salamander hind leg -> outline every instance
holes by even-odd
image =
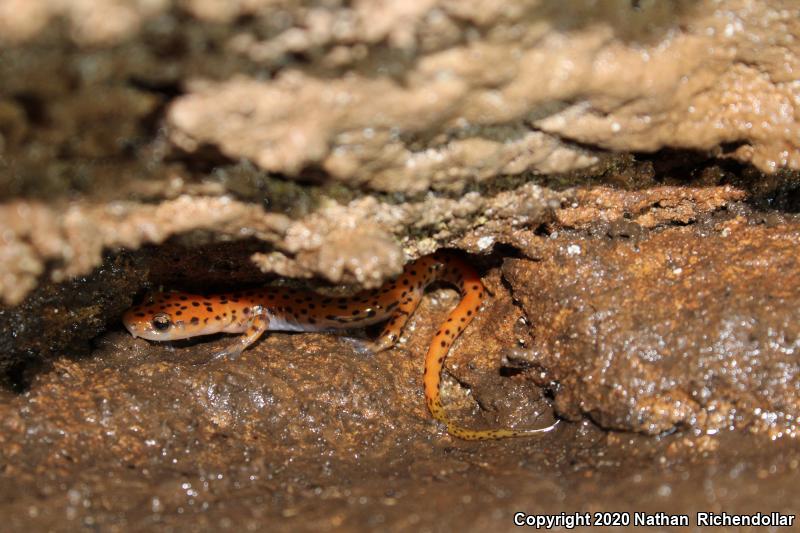
[[[245,332],[232,343],[220,351],[213,354],[213,359],[218,359],[226,357],[230,359],[235,359],[248,347],[257,341],[261,336],[269,327],[269,320],[267,316],[266,309],[260,306],[254,306],[249,319],[247,322]]]
[[[484,440],[531,436],[548,432],[554,429],[558,422],[543,428],[517,430],[508,428],[477,430],[461,427],[448,416],[442,404],[439,390],[444,362],[451,346],[479,311],[486,295],[486,291],[477,273],[456,256],[443,253],[434,256],[443,264],[438,273],[439,278],[459,287],[462,293],[462,300],[450,314],[434,337],[425,359],[424,379],[426,404],[434,418],[444,424],[451,435],[466,440]]]
[[[410,317],[410,313],[403,311],[398,311],[392,315],[375,341],[371,345],[372,350],[377,353],[392,348],[397,342],[405,325],[408,321]]]

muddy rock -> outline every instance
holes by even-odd
[[[800,30],[796,1],[586,2],[415,0],[305,2],[298,0],[0,0],[0,512],[9,531],[359,530],[512,530],[515,512],[669,511],[797,512],[798,335],[794,325],[800,174],[798,117]],[[446,247],[467,255],[492,295],[446,360],[441,393],[448,414],[468,428],[537,428],[560,420],[556,430],[531,439],[473,443],[453,439],[430,417],[421,394],[422,359],[431,337],[459,297],[447,287],[431,287],[393,350],[372,354],[364,341],[376,331],[267,335],[236,360],[208,359],[232,338],[222,335],[162,345],[131,338],[119,323],[123,311],[150,289],[225,290],[274,284],[344,295],[381,285],[414,259]]]
[[[462,474],[470,464],[441,450],[455,442],[429,417],[422,395],[422,357],[437,326],[456,302],[453,291],[436,291],[414,315],[396,349],[374,355],[364,348],[363,333],[354,336],[272,334],[235,360],[210,360],[211,353],[232,340],[226,336],[171,346],[135,339],[121,330],[99,339],[89,360],[59,359],[50,371],[37,377],[27,392],[3,403],[0,413],[3,427],[0,443],[4,480],[14,479],[23,495],[43,494],[50,503],[42,505],[25,496],[16,503],[37,509],[26,519],[40,525],[54,524],[63,511],[72,524],[91,518],[101,524],[114,524],[121,512],[130,520],[156,524],[185,510],[202,514],[220,498],[235,506],[271,501],[266,507],[236,519],[236,523],[293,516],[292,508],[317,507],[316,501],[347,499],[353,488],[335,481],[347,470],[359,478],[369,472],[402,479],[388,497],[392,481],[378,498],[401,498],[414,479]],[[478,318],[455,345],[460,357],[454,367],[468,365],[468,389],[452,378],[442,392],[447,408],[467,426],[551,423],[552,419],[538,389],[528,381],[503,378],[494,372],[502,353],[515,345],[505,334],[521,317],[495,271],[490,312]],[[498,331],[487,345],[481,331],[488,327]],[[108,466],[116,488],[106,490]],[[479,403],[492,404],[485,421]],[[202,519],[221,520],[227,513],[218,508],[220,515]],[[502,381],[504,395],[493,390]],[[73,487],[65,493],[60,488],[66,483]]]
[[[493,528],[511,532],[515,512],[544,513],[559,509],[593,512],[614,506],[619,511],[691,513],[698,509],[718,511],[734,506],[742,512],[794,512],[794,490],[800,457],[792,440],[771,441],[769,454],[760,453],[763,437],[741,433],[709,435],[676,434],[654,438],[632,433],[609,433],[588,422],[562,425],[542,438],[472,444],[448,437],[427,415],[421,389],[422,356],[430,336],[455,302],[454,293],[443,289],[427,295],[396,349],[376,355],[363,351],[358,339],[319,334],[271,334],[235,360],[210,361],[208,356],[231,339],[216,337],[169,346],[135,339],[118,329],[97,340],[91,358],[58,360],[49,373],[39,374],[25,394],[2,396],[0,444],[0,506],[10,531],[94,527],[111,530],[147,529],[166,530],[190,527],[294,531],[342,529],[404,531],[411,527]],[[494,293],[485,310],[455,344],[442,394],[448,411],[473,428],[501,423],[530,426],[549,418],[547,402],[525,373],[502,377],[496,370],[503,353],[511,353],[521,339],[529,342],[528,329],[518,327],[522,313],[505,290],[498,270],[490,270],[486,286]],[[756,487],[770,497],[768,503],[752,495]],[[737,490],[727,489],[733,477]]]
[[[532,347],[517,357],[543,372],[547,380],[559,382],[555,406],[560,415],[576,420],[585,414],[605,427],[656,434],[682,428],[709,433],[740,427],[775,436],[796,435],[800,378],[796,316],[798,302],[797,258],[798,226],[796,221],[771,226],[750,224],[742,218],[734,217],[688,227],[670,228],[646,236],[617,239],[567,237],[540,241],[540,260],[506,259],[503,272],[531,323]]]

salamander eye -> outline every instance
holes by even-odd
[[[152,322],[153,327],[157,330],[162,331],[167,330],[171,325],[171,321],[168,315],[164,313],[159,313],[154,316]]]

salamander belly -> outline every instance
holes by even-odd
[[[321,331],[327,328],[305,322],[301,322],[292,318],[269,314],[268,315],[269,325],[268,329],[272,331],[301,332],[310,332]]]

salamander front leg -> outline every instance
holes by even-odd
[[[245,332],[232,343],[222,350],[213,354],[213,359],[219,359],[225,357],[232,359],[236,358],[248,347],[258,340],[264,332],[268,330],[269,326],[269,320],[267,316],[266,309],[260,306],[254,306],[250,317],[247,323],[247,328]]]

